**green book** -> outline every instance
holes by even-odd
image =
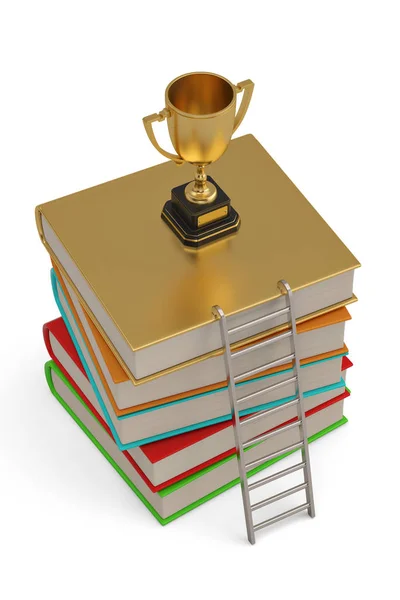
[[[54,362],[50,361],[45,364],[46,379],[52,393],[139,498],[161,524],[165,525],[225,491],[238,484],[236,456],[230,456],[157,492],[152,491],[127,451],[121,452],[110,435],[104,428],[77,393]],[[312,442],[347,422],[346,417],[342,416],[342,403],[337,403],[321,411],[318,418],[309,430],[309,434],[317,427],[318,431],[309,436],[309,442]],[[284,455],[264,463],[249,472],[250,477],[288,455]],[[248,449],[250,461],[253,457],[252,453],[258,451],[262,444],[256,444]],[[322,428],[324,421],[329,424]],[[207,489],[211,490],[204,494]]]

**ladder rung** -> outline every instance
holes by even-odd
[[[254,525],[254,531],[258,531],[263,528],[270,525],[280,521],[290,516],[294,515],[303,511],[309,508],[309,503],[306,503],[299,506],[289,510],[276,516]]]
[[[305,442],[301,441],[286,447],[280,450],[260,458],[254,461],[252,461],[245,466],[246,470],[247,471],[259,465],[272,459],[280,456],[303,447],[304,443]]]
[[[293,376],[285,380],[269,386],[258,391],[249,394],[237,400],[237,404],[239,404],[245,401],[258,396],[264,393],[268,393],[273,390],[278,388],[283,387],[283,386],[296,381],[297,377]]]
[[[308,486],[307,482],[298,485],[281,492],[271,497],[251,505],[251,509],[254,511],[273,503],[286,497],[303,490]]]
[[[261,317],[249,322],[239,326],[232,328],[228,330],[228,334],[233,334],[246,329],[260,323],[277,317],[282,316],[290,312],[290,307],[286,307],[286,308],[278,310],[265,316]]]
[[[297,397],[289,402],[283,403],[278,406],[258,412],[253,416],[249,417],[242,421],[240,421],[240,425],[242,426],[255,421],[267,415],[270,415],[280,411],[281,410],[295,405],[299,403],[299,398]]]
[[[285,432],[301,425],[302,421],[297,419],[296,422],[288,424],[288,425],[274,429],[274,430],[254,438],[242,444],[244,449],[258,443],[263,442],[281,433]]]
[[[233,359],[244,355],[249,353],[253,351],[273,344],[284,339],[292,337],[292,330],[285,332],[276,336],[255,344],[246,348],[237,351],[232,354]]]
[[[250,370],[235,377],[234,378],[234,382],[236,383],[270,368],[283,364],[290,361],[295,358],[295,354],[293,353],[288,355],[274,361],[272,361],[252,370]]]
[[[293,473],[299,470],[304,468],[306,465],[305,461],[290,467],[282,470],[274,474],[252,483],[248,485],[249,492],[251,491],[278,479],[285,476]]]

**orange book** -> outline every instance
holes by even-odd
[[[145,409],[163,405],[190,397],[212,392],[219,390],[227,385],[227,380],[221,380],[211,384],[198,387],[127,407],[120,407],[117,403],[111,387],[115,388],[120,385],[131,386],[133,391],[135,385],[139,386],[146,385],[146,382],[133,382],[125,371],[100,333],[82,306],[76,307],[60,271],[54,263],[53,265],[59,282],[69,306],[95,366],[114,411],[117,417],[134,413]],[[297,326],[298,333],[302,334],[343,323],[351,318],[347,308],[341,307],[303,322]],[[301,359],[301,366],[348,353],[347,347],[343,344],[336,349]],[[257,378],[283,371],[291,368],[292,364],[288,363],[267,370],[257,374]],[[271,337],[288,328],[288,324],[277,328],[263,338],[257,338],[257,342]],[[97,354],[94,350],[88,334],[91,334],[98,349]],[[242,348],[251,345],[255,341],[250,340],[238,347]],[[86,328],[83,322],[86,321]]]

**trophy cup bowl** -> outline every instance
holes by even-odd
[[[250,79],[235,85],[224,77],[211,73],[199,72],[179,76],[167,86],[165,93],[165,107],[162,111],[144,118],[143,122],[150,141],[161,154],[179,165],[185,162],[192,164],[196,167],[195,180],[171,190],[171,200],[164,206],[162,217],[186,245],[198,246],[238,230],[240,218],[230,205],[230,200],[216,182],[206,176],[205,167],[220,158],[226,150],[233,134],[239,126],[247,112],[254,86]],[[153,122],[167,120],[170,138],[177,155],[173,154],[161,148],[156,139],[153,129]],[[243,99],[236,113],[237,95],[243,91]],[[218,221],[218,232],[215,226]]]

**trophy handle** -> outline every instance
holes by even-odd
[[[254,88],[254,83],[249,79],[239,83],[236,85],[237,93],[244,92],[241,104],[239,109],[236,115],[234,125],[233,131],[234,133],[241,123],[246,113],[251,100],[252,95]]]
[[[177,165],[181,165],[185,162],[182,158],[167,151],[161,148],[156,139],[153,128],[152,124],[156,121],[160,122],[164,120],[170,116],[169,110],[165,108],[161,112],[150,115],[143,118],[144,127],[151,142],[156,149],[164,156],[174,161]]]

